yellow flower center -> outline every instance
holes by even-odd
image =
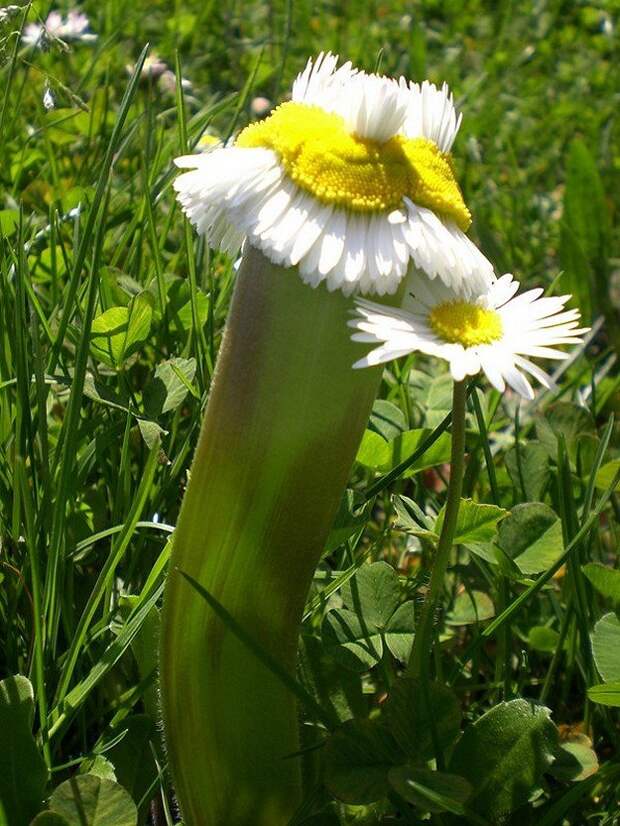
[[[491,343],[500,339],[503,333],[501,317],[495,310],[488,309],[462,300],[455,300],[436,305],[431,311],[428,318],[429,324],[438,337],[449,343],[457,343],[467,347]]]
[[[359,137],[347,131],[344,121],[339,115],[328,113],[317,106],[288,102],[276,108],[268,118],[247,127],[239,134],[235,145],[246,148],[261,147],[273,150],[278,156],[289,177],[301,188],[322,202],[364,213],[390,212],[402,206],[404,197],[453,221],[464,231],[468,229],[471,218],[455,178],[450,154],[441,152],[435,143],[425,138],[409,139],[399,134],[384,142]]]

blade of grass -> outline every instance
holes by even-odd
[[[57,337],[51,352],[47,372],[53,373],[57,364],[68,324],[75,310],[75,299],[79,285],[79,281],[91,242],[100,208],[104,202],[113,164],[117,158],[117,151],[121,140],[123,127],[140,80],[142,68],[148,52],[149,43],[143,49],[136,63],[119,108],[118,115],[107,148],[99,175],[92,206],[88,211],[86,223],[76,254],[64,303],[64,310],[59,323]]]
[[[136,524],[149,496],[159,457],[160,445],[155,445],[150,452],[146,465],[142,474],[140,485],[122,530],[107,559],[88,598],[77,626],[61,672],[55,699],[56,705],[60,705],[65,697],[81,650],[84,645],[90,623],[119,562],[122,558],[134,533]]]
[[[50,738],[56,736],[78,711],[93,690],[100,681],[118,661],[128,649],[138,633],[150,611],[160,598],[163,591],[163,582],[156,590],[136,607],[125,624],[117,637],[93,667],[87,676],[77,684],[64,698],[62,703],[56,703],[48,716],[49,734]]]

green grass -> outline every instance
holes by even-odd
[[[46,795],[77,770],[112,770],[140,808],[143,823],[152,799],[157,824],[173,824],[175,808],[160,741],[155,668],[155,643],[171,526],[176,522],[233,287],[233,263],[196,237],[173,200],[173,157],[192,149],[205,131],[224,138],[252,119],[251,100],[258,95],[278,101],[311,54],[330,49],[370,70],[449,83],[465,116],[454,154],[458,176],[474,218],[472,235],[500,271],[560,294],[571,290],[596,331],[558,376],[559,388],[521,406],[483,387],[470,394],[463,496],[508,510],[526,502],[541,501],[561,519],[544,561],[532,570],[510,556],[523,529],[485,539],[477,550],[458,545],[445,581],[440,642],[434,661],[436,680],[450,686],[469,725],[498,703],[519,696],[546,704],[556,725],[588,734],[602,768],[575,783],[548,774],[535,780],[507,823],[618,824],[618,711],[588,699],[587,688],[610,680],[590,637],[597,622],[620,604],[607,587],[593,587],[586,564],[617,568],[620,506],[612,485],[620,452],[614,414],[620,412],[617,371],[620,171],[617,3],[348,2],[122,2],[84,2],[97,42],[35,51],[19,43],[20,14],[0,28],[0,678],[23,673],[33,682],[35,745],[51,773]],[[298,688],[333,719],[376,717],[403,666],[388,645],[378,658],[332,634],[325,616],[347,605],[365,617],[372,607],[346,602],[357,574],[383,559],[398,573],[399,603],[422,600],[432,557],[433,518],[445,501],[449,383],[438,362],[412,358],[387,368],[370,429],[386,441],[424,427],[417,449],[379,461],[377,439],[369,436],[350,479],[351,496],[318,569],[304,618]],[[339,775],[332,770],[342,744],[317,749],[326,736],[310,703],[305,757],[309,794],[296,823],[419,823],[423,806],[406,806],[396,784],[376,802],[356,793],[356,763]],[[128,71],[147,45],[192,82],[192,89],[175,97]],[[494,822],[482,804],[456,816],[443,797],[433,823]],[[430,751],[450,771],[452,744]],[[49,85],[57,107],[45,112],[41,97]],[[27,18],[46,17],[48,6],[34,3]],[[325,784],[312,761],[326,760]],[[351,504],[373,503],[358,513]]]

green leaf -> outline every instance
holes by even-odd
[[[324,782],[329,791],[340,800],[353,804],[370,804],[382,798],[388,793],[388,771],[404,758],[387,730],[376,721],[366,720],[352,720],[347,722],[330,737],[325,748],[325,771]]]
[[[192,307],[188,279],[173,277],[168,288],[168,304],[167,308],[177,332],[180,334],[184,334],[193,327]],[[210,303],[209,298],[200,288],[196,288],[195,299],[199,327],[204,327],[209,318],[209,309]]]
[[[434,721],[438,742],[442,749],[447,749],[456,739],[460,731],[461,717],[460,703],[452,691],[441,683],[428,683],[425,687],[417,680],[407,677],[401,677],[392,684],[388,698],[383,705],[383,717],[393,737],[405,754],[417,761],[425,761],[434,756],[431,721]]]
[[[408,600],[400,605],[389,620],[385,628],[384,636],[385,642],[389,650],[396,659],[402,662],[407,662],[410,654],[413,643],[415,623],[415,605],[412,600]]]
[[[122,306],[111,308],[93,319],[91,330],[91,350],[97,359],[110,366],[116,367],[122,364],[129,319],[129,308]]]
[[[559,633],[553,629],[546,626],[537,625],[530,628],[528,636],[528,645],[535,650],[546,653],[553,653],[557,649],[559,641]]]
[[[192,383],[195,377],[197,364],[195,358],[174,358],[159,364],[156,368],[154,377],[145,388],[144,395],[145,411],[150,418],[156,419],[160,416],[179,407],[189,392],[195,392]]]
[[[148,293],[144,292],[134,298],[127,307],[119,306],[108,309],[93,320],[91,330],[91,350],[98,359],[111,367],[118,368],[135,352],[139,349],[149,335],[152,316],[152,298]]]
[[[597,669],[605,682],[615,682],[620,681],[620,621],[615,613],[607,613],[595,625],[591,637],[593,654]]]
[[[61,815],[57,813],[48,811],[45,811],[38,814],[31,822],[30,826],[71,826],[71,824]],[[2,823],[1,819],[0,823]]]
[[[592,304],[592,295],[594,288],[594,275],[585,251],[579,239],[565,221],[560,227],[560,260],[563,273],[563,283],[567,285],[566,289],[570,291],[581,311],[584,319],[592,319],[593,315]]]
[[[141,435],[145,443],[149,450],[152,450],[155,446],[160,444],[162,439],[168,432],[155,422],[143,419],[138,419],[138,427]]]
[[[383,642],[379,631],[373,624],[361,620],[355,612],[347,609],[333,609],[326,614],[322,626],[322,638],[327,651],[340,661],[343,665],[356,671],[362,672],[371,668],[381,659],[383,652]]]
[[[380,561],[370,564],[362,565],[354,576],[341,587],[341,596],[345,605],[356,612],[362,621],[373,625],[380,629],[385,628],[390,618],[398,606],[400,599],[400,585],[398,576],[393,567],[384,561]]]
[[[452,609],[446,616],[446,624],[456,626],[474,624],[489,619],[495,615],[495,608],[491,599],[486,593],[478,591],[465,591],[457,595]]]
[[[350,670],[343,667],[339,661],[327,654],[320,640],[314,636],[302,635],[299,646],[298,669],[301,681],[308,692],[314,697],[321,707],[327,710],[332,718],[340,722],[344,722],[357,716],[363,716],[366,712],[366,706],[359,677]]]
[[[551,772],[557,779],[570,782],[577,782],[583,780],[597,772],[599,767],[597,755],[591,747],[591,743],[588,737],[584,735],[579,735],[573,739],[561,743],[556,754],[556,759],[551,768]]]
[[[602,286],[606,272],[607,246],[609,230],[609,217],[604,189],[596,164],[585,143],[577,138],[571,144],[568,157],[560,250],[560,260],[568,290],[574,295],[586,318],[591,318],[591,307],[600,313],[608,294]]]
[[[380,470],[387,472],[413,454],[432,432],[430,429],[415,429],[404,432],[389,443],[389,459]],[[451,436],[444,431],[429,449],[403,473],[403,478],[407,478],[424,469],[448,462],[450,458],[451,448]]]
[[[593,702],[604,705],[616,707],[620,707],[620,680],[592,686],[587,690],[588,696]]]
[[[65,818],[70,826],[137,826],[138,813],[135,804],[126,790],[118,783],[91,775],[77,775],[63,783],[54,790],[49,805],[51,810]]]
[[[8,238],[15,232],[19,224],[19,210],[15,209],[4,209],[0,211],[0,238],[4,237]]]
[[[412,535],[428,539],[435,543],[438,541],[438,536],[433,529],[433,520],[425,514],[413,500],[405,496],[393,494],[391,499],[396,515],[396,519],[393,525],[394,529],[406,532]]]
[[[543,774],[552,765],[558,746],[558,734],[548,709],[520,699],[498,704],[467,728],[455,748],[448,770],[468,780],[474,789],[468,807],[497,823],[527,801],[530,795],[539,785]]]
[[[401,409],[389,401],[378,399],[373,406],[369,421],[369,428],[381,435],[384,439],[389,441],[408,429],[405,417]]]
[[[367,467],[384,472],[388,472],[397,465],[413,454],[420,445],[431,433],[431,429],[413,429],[402,433],[388,442],[381,436],[373,430],[366,430],[356,457],[357,461]],[[435,466],[449,461],[451,440],[448,433],[442,433],[430,448],[402,474],[404,479],[426,468]]]
[[[119,409],[127,412],[129,401],[127,397],[117,394],[107,385],[102,382],[96,381],[94,377],[91,373],[87,373],[84,379],[83,394],[88,398],[110,408]]]
[[[376,432],[371,430],[366,430],[361,441],[356,457],[356,461],[366,467],[373,469],[378,469],[387,463],[389,459],[389,446],[387,441],[380,435]]]
[[[48,774],[44,761],[36,746],[32,731],[34,711],[34,693],[30,682],[25,676],[13,676],[0,681],[0,729],[2,740],[0,751],[0,821],[3,826],[22,826],[29,823],[41,808]]]
[[[471,795],[472,791],[471,784],[463,778],[456,775],[448,774],[408,765],[394,767],[388,774],[388,779],[391,786],[403,799],[425,811],[436,812],[446,811],[460,816],[465,813],[464,804]]]
[[[372,512],[373,501],[358,503],[355,491],[347,489],[342,499],[325,547],[324,553],[332,552],[364,527]]]
[[[511,480],[516,490],[524,492],[526,499],[530,501],[540,501],[547,486],[550,477],[549,458],[548,452],[543,445],[534,440],[518,446],[518,454],[516,446],[507,451],[504,457],[505,465]]]
[[[482,543],[468,543],[467,548],[470,552],[483,559],[487,562],[494,565],[501,565],[506,559],[506,555],[498,547],[494,542],[486,542]],[[516,566],[513,566],[516,574],[520,574]]]
[[[434,377],[431,381],[428,387],[428,393],[424,401],[425,409],[425,417],[424,422],[429,428],[435,428],[450,410],[452,405],[452,398],[453,382],[450,373],[446,372]]]
[[[523,574],[535,574],[549,569],[563,553],[564,547],[561,523],[556,513],[548,506],[542,503],[524,503],[513,508],[509,516],[503,520],[499,528],[499,545],[506,555],[514,561]]]
[[[453,545],[466,545],[490,542],[496,535],[498,522],[508,515],[509,511],[491,504],[479,504],[470,499],[464,498],[460,503]],[[435,533],[439,536],[443,525],[445,510],[445,505],[439,513],[433,529]]]
[[[610,487],[620,467],[620,458],[609,462],[601,466],[595,477],[595,484],[598,490],[608,490]],[[620,490],[620,482],[618,482],[616,486],[616,491]]]
[[[558,453],[558,438],[561,433],[566,441],[566,446],[572,469],[576,468],[576,461],[580,437],[584,434],[596,435],[596,431],[593,419],[589,411],[585,408],[571,402],[557,402],[547,409],[544,416],[537,417],[536,426],[536,432],[539,440],[551,459],[556,461]]]
[[[117,781],[114,765],[102,754],[98,754],[94,757],[85,759],[80,763],[79,774],[88,774],[112,781]]]
[[[584,574],[598,592],[615,603],[620,605],[620,570],[607,567],[599,563],[588,563],[581,567]]]

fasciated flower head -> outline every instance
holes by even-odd
[[[352,340],[380,345],[356,363],[354,367],[373,366],[417,351],[447,360],[454,381],[459,381],[483,371],[496,389],[503,393],[506,384],[525,398],[534,398],[533,389],[523,373],[528,373],[547,388],[550,381],[549,376],[526,357],[564,359],[569,355],[555,347],[562,344],[578,344],[587,328],[578,328],[580,315],[578,310],[563,310],[570,296],[542,297],[543,289],[533,289],[516,296],[520,284],[509,274],[504,275],[476,297],[469,296],[462,290],[453,290],[420,274],[414,274],[408,284],[407,308],[393,309],[362,299],[357,299],[357,316],[348,324],[356,330]]]
[[[336,57],[327,53],[310,62],[293,84],[292,99],[278,106],[268,117],[245,128],[230,145],[216,147],[206,153],[178,158],[176,164],[187,171],[174,181],[182,207],[199,232],[207,233],[211,244],[233,253],[245,237],[277,264],[297,266],[303,279],[314,286],[325,280],[329,289],[383,294],[395,292],[411,261],[431,278],[438,276],[448,285],[459,286],[467,293],[485,288],[493,279],[492,266],[465,234],[472,220],[455,178],[450,151],[460,123],[447,87],[439,89],[426,81],[421,85],[360,72],[347,63],[338,67]]]

